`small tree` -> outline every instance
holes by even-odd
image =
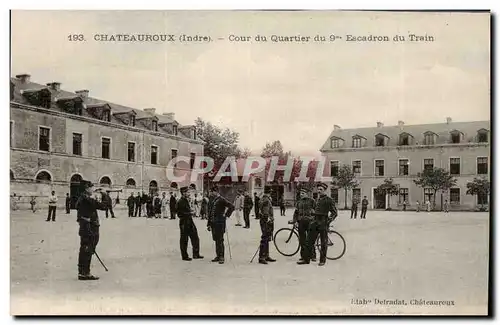
[[[488,196],[490,192],[490,182],[485,178],[474,178],[473,182],[468,182],[467,185],[467,189],[466,194],[469,195],[475,195]],[[484,203],[482,201],[481,204],[480,211],[485,211]]]
[[[358,187],[360,183],[355,177],[350,165],[343,165],[339,168],[338,175],[339,176],[333,177],[332,181],[332,185],[338,188],[343,188],[345,192],[345,205],[344,209],[348,210],[347,209],[347,194],[348,190]]]
[[[391,210],[390,203],[390,198],[399,194],[399,184],[394,183],[392,178],[388,178],[384,180],[384,182],[377,187],[377,191],[379,191],[389,196],[388,205],[388,206],[386,210]]]
[[[433,209],[435,208],[436,202],[436,195],[439,190],[443,191],[447,190],[455,185],[457,180],[446,171],[442,168],[432,168],[434,169],[429,169],[417,174],[417,179],[413,181],[416,185],[422,188],[429,188],[433,190]]]

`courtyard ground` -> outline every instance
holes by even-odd
[[[94,256],[92,264],[92,272],[102,278],[98,281],[77,281],[78,228],[75,210],[69,216],[59,209],[56,222],[45,222],[46,210],[34,214],[27,211],[14,211],[11,215],[11,314],[16,315],[104,315],[132,315],[267,314],[487,314],[488,295],[489,214],[485,213],[432,213],[368,211],[367,220],[351,220],[347,211],[341,211],[335,225],[347,242],[347,252],[340,260],[330,261],[322,268],[315,263],[303,266],[296,265],[297,257],[283,257],[271,246],[271,255],[279,261],[268,265],[249,263],[259,244],[260,232],[257,221],[252,217],[250,230],[234,226],[234,215],[228,224],[232,256],[230,261],[226,242],[226,264],[220,265],[209,262],[214,256],[214,244],[203,220],[195,219],[200,237],[203,260],[182,261],[180,257],[178,220],[128,218],[125,211],[117,211],[117,219],[101,219],[101,238],[97,251],[110,270],[106,273]],[[415,305],[412,299],[432,301],[453,301],[453,306]],[[281,217],[277,210],[275,230],[285,226],[293,211],[288,209],[286,217]],[[376,299],[404,301],[407,305],[378,304]],[[353,304],[353,299],[365,300],[366,304]]]

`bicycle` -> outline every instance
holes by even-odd
[[[298,231],[298,222],[289,222],[289,224],[294,224],[292,228],[285,227],[280,229],[275,232],[273,239],[274,244],[277,250],[281,255],[289,257],[296,255],[300,249],[300,245]],[[340,259],[346,253],[346,244],[345,240],[341,234],[334,230],[331,222],[329,222],[327,233],[327,259],[332,260]],[[320,236],[317,237],[315,244],[315,247],[319,252],[321,247]]]

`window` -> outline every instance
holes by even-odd
[[[109,177],[105,176],[103,177],[102,177],[100,181],[100,185],[109,186],[111,186],[111,179]]]
[[[51,176],[48,172],[44,171],[40,171],[36,176],[36,183],[49,183],[52,181]]]
[[[478,157],[477,160],[477,174],[488,174],[488,158],[486,157]]]
[[[173,134],[177,136],[178,134],[178,126],[177,125],[173,125]]]
[[[429,132],[424,135],[424,144],[427,145],[434,145],[435,143],[435,136],[434,134]]]
[[[172,149],[171,152],[171,159],[175,159],[177,156],[177,149]]]
[[[460,188],[451,188],[450,191],[450,203],[453,204],[460,204]]]
[[[135,128],[136,123],[136,119],[135,115],[131,114],[130,117],[129,124],[130,126],[134,126]]]
[[[103,118],[101,118],[105,121],[109,122],[111,121],[110,116],[110,110],[106,109],[104,110],[103,111]]]
[[[111,142],[110,138],[102,138],[102,142],[101,149],[102,153],[101,157],[105,159],[110,159],[110,148]]]
[[[424,171],[432,171],[434,167],[434,159],[424,159]]]
[[[330,164],[330,172],[332,177],[336,177],[338,176],[339,168],[339,162],[337,161],[331,161]]]
[[[50,128],[43,127],[39,127],[39,150],[49,152],[50,150]]]
[[[477,201],[479,205],[484,205],[488,204],[488,195],[485,193],[478,193],[477,196]]]
[[[408,202],[408,188],[400,188],[399,191],[399,204],[403,204],[404,202]]]
[[[460,158],[450,158],[450,175],[460,175]]]
[[[12,121],[10,121],[10,147],[13,147],[13,136],[14,126],[14,122]]]
[[[484,130],[479,130],[477,135],[478,139],[478,142],[483,143],[489,142],[488,141],[488,131],[483,129]]]
[[[352,199],[359,203],[360,202],[361,194],[361,189],[357,188],[356,188],[352,190]]]
[[[409,160],[407,159],[400,159],[399,162],[399,175],[402,176],[408,176],[409,174]]]
[[[153,145],[152,147],[151,145],[151,164],[158,164],[158,147]]]
[[[135,143],[133,142],[128,142],[128,161],[130,162],[134,162],[135,160]]]
[[[353,161],[352,165],[353,169],[353,173],[358,175],[361,174],[361,160],[355,160],[357,161]]]
[[[451,133],[451,143],[455,143],[454,144],[460,143],[460,133],[457,131],[455,131]]]
[[[381,146],[385,146],[385,137],[383,135],[379,134],[380,135],[376,135],[375,142],[375,146],[379,147]]]
[[[425,188],[424,191],[424,199],[425,201],[423,202],[430,201],[432,204],[433,200],[433,197],[434,193],[432,189],[430,188]]]
[[[331,139],[331,148],[339,148],[340,146],[340,140],[338,139]]]
[[[400,135],[399,144],[401,146],[405,146],[409,145],[409,135],[405,133]]]
[[[375,176],[384,176],[384,160],[375,160]]]
[[[195,158],[196,154],[195,153],[191,153],[190,156],[190,169],[193,169],[194,168]]]
[[[335,203],[336,204],[338,204],[339,201],[338,190],[337,188],[331,188],[330,192],[331,196],[331,197]]]
[[[152,123],[152,127],[153,131],[158,131],[158,124],[156,120],[153,120]]]
[[[355,148],[360,148],[361,146],[361,138],[357,137],[355,137],[354,139],[353,137],[353,142],[352,147]]]
[[[81,156],[82,154],[82,134],[77,133],[73,133],[73,155],[76,155]]]
[[[131,187],[135,187],[136,185],[136,183],[134,179],[133,178],[129,178],[128,180],[127,178],[126,185],[126,186]]]

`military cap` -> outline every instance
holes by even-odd
[[[320,182],[322,183],[318,183],[317,186],[319,188],[323,188],[325,191],[328,187],[328,185],[324,183]]]
[[[303,189],[300,189],[300,194],[308,194],[309,192],[309,190],[305,188],[301,188]]]
[[[80,185],[81,185],[83,189],[87,189],[88,188],[93,187],[93,183],[89,181],[85,180],[81,180],[83,181],[80,181]]]
[[[267,194],[271,193],[271,188],[267,186],[264,188],[264,193]]]
[[[183,193],[187,192],[189,189],[187,186],[182,187],[180,188],[180,192]]]

